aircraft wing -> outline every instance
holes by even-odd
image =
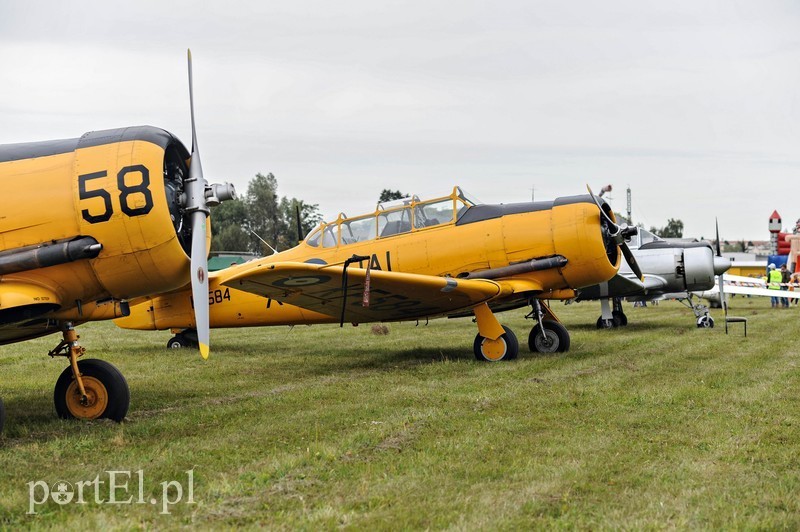
[[[656,275],[644,274],[644,282],[640,281],[632,272],[623,272],[616,275],[605,283],[579,289],[579,300],[590,300],[608,297],[635,297],[638,299],[648,300],[660,297],[660,291],[664,290],[667,286],[667,281],[662,277]]]
[[[487,280],[471,280],[377,270],[370,270],[369,305],[364,307],[366,269],[350,266],[347,270],[347,285],[344,321],[356,323],[361,322],[390,321],[438,316],[471,307],[492,299],[502,291],[497,282]],[[342,313],[344,269],[342,265],[325,265],[291,262],[277,263],[254,263],[250,268],[240,271],[221,281],[223,285],[338,318]]]
[[[634,276],[630,277],[619,273],[608,281],[600,284],[582,288],[578,290],[579,295],[577,300],[593,300],[608,297],[623,297],[627,295],[639,294],[643,292],[645,288],[644,284]]]
[[[760,288],[748,286],[730,285],[726,284],[724,288],[725,294],[734,294],[749,295],[769,297],[783,297],[791,299],[800,299],[800,291],[777,290],[773,290],[765,288]],[[719,292],[718,286],[716,286],[712,289],[704,292],[698,292],[701,296],[713,294],[718,296]]]
[[[724,289],[725,294],[733,294],[750,295],[768,297],[783,297],[791,299],[800,299],[800,290],[775,290],[766,288],[766,282],[760,279],[737,276],[733,276],[727,274],[723,275]],[[718,297],[719,293],[719,285],[715,284],[713,288],[707,291],[698,293],[702,298],[706,295],[713,295]]]
[[[662,277],[657,275],[644,274],[644,282],[645,288],[647,292],[657,292],[665,290],[668,286],[668,282]]]

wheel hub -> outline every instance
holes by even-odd
[[[555,333],[549,330],[545,330],[545,335],[536,335],[535,342],[538,352],[555,352],[558,347],[558,339]]]
[[[108,404],[108,393],[101,381],[94,377],[86,376],[82,377],[86,394],[84,401],[78,386],[77,381],[73,380],[69,386],[66,393],[66,404],[69,411],[75,418],[84,419],[97,419],[102,415]]]
[[[486,358],[493,361],[501,360],[505,356],[507,349],[507,345],[503,337],[493,340],[486,338],[481,342],[481,351]]]

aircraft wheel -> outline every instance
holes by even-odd
[[[613,311],[612,314],[615,324],[615,326],[627,326],[628,322],[626,314],[620,311]]]
[[[614,319],[603,319],[602,316],[597,319],[596,326],[599,329],[605,329],[612,328],[617,326]]]
[[[3,429],[5,422],[6,415],[3,401],[0,398],[0,434],[2,434]]]
[[[180,335],[176,335],[170,339],[167,343],[167,348],[174,349],[178,349],[192,346],[191,343],[184,337]]]
[[[714,321],[712,317],[708,315],[698,317],[697,324],[697,328],[714,328]]]
[[[56,383],[54,393],[54,401],[57,414],[64,419],[88,419],[107,418],[118,422],[122,421],[127,413],[130,402],[130,393],[128,385],[124,377],[115,366],[102,360],[96,359],[86,359],[78,362],[78,366],[86,392],[88,400],[86,405],[81,404],[80,392],[76,381],[73,377],[71,368],[67,367],[59,377]]]
[[[546,353],[565,352],[569,350],[570,342],[570,337],[568,332],[564,326],[558,322],[550,320],[546,320],[542,322],[545,332],[544,336],[542,333],[542,328],[536,325],[531,329],[528,341],[529,348],[531,352]]]
[[[512,360],[518,357],[519,349],[519,344],[516,336],[512,330],[506,326],[502,326],[505,332],[496,340],[492,340],[484,337],[479,334],[475,337],[473,348],[476,359],[480,361],[487,361],[491,362]]]

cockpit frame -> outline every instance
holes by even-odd
[[[371,213],[350,218],[341,212],[335,220],[320,225],[307,236],[303,243],[312,247],[331,248],[382,239],[454,224],[468,209],[478,203],[456,186],[450,195],[422,200],[416,195],[398,200],[378,204],[375,210]]]

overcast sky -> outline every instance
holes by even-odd
[[[276,174],[280,194],[319,204],[326,218],[372,210],[380,190],[390,188],[429,197],[448,194],[455,184],[487,203],[541,199],[584,193],[587,182],[596,190],[613,183],[612,204],[620,213],[626,209],[625,188],[633,189],[633,221],[662,227],[670,217],[684,220],[686,235],[713,237],[714,217],[718,215],[723,239],[768,239],[767,218],[776,208],[790,228],[800,214],[800,2],[790,1],[467,1],[232,1],[218,2],[136,1],[1,1],[0,8],[0,143],[70,138],[91,130],[146,124],[166,128],[191,146],[185,54],[189,46],[194,56],[196,112],[203,168],[209,181],[231,180],[241,191],[256,172]]]

